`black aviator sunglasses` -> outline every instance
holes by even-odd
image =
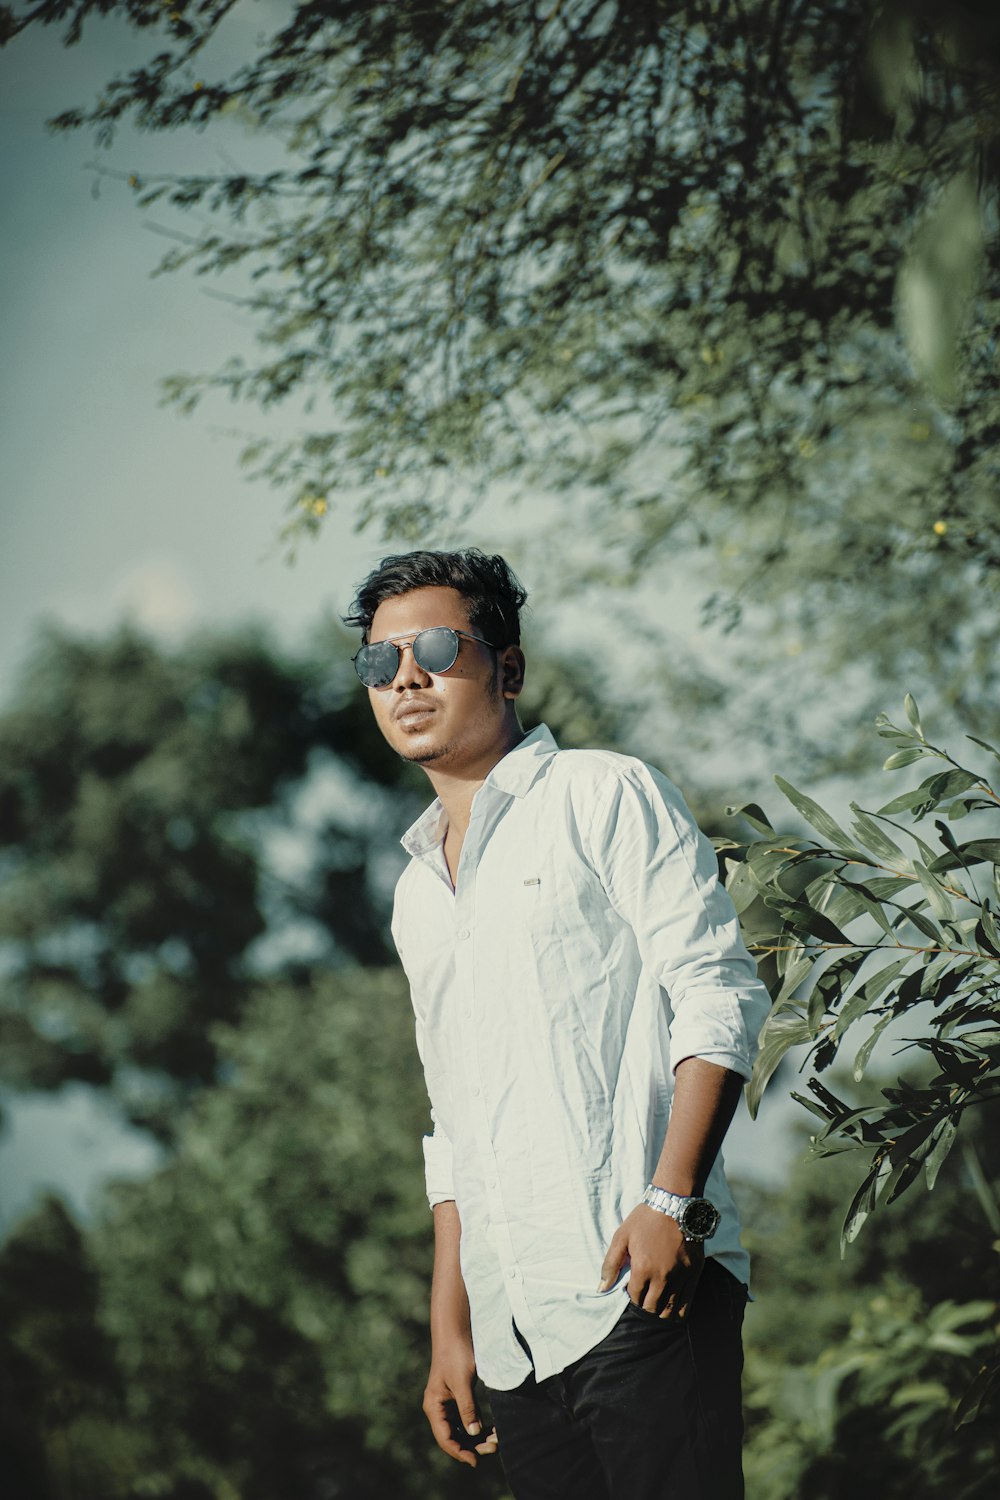
[[[430,627],[416,634],[410,643],[415,663],[428,674],[440,674],[449,670],[456,662],[460,648],[460,638],[476,641],[496,650],[501,648],[479,636],[447,627]],[[387,686],[393,681],[399,668],[402,654],[400,647],[391,640],[363,644],[352,659],[358,676],[367,688],[379,688]]]

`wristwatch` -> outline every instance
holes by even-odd
[[[643,1201],[646,1205],[675,1219],[686,1241],[701,1242],[711,1238],[717,1230],[721,1217],[717,1208],[707,1198],[677,1195],[650,1184],[643,1195]]]

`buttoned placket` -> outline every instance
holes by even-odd
[[[481,858],[491,835],[513,800],[511,795],[485,782],[475,794],[453,888],[444,853],[444,831],[437,852],[437,873],[443,874],[453,898],[454,949],[459,1015],[453,1018],[461,1038],[461,1051],[468,1064],[465,1083],[475,1146],[482,1168],[490,1235],[500,1266],[513,1320],[535,1354],[544,1342],[523,1292],[523,1273],[515,1253],[502,1194],[501,1174],[491,1129],[489,1090],[482,1072],[477,1033],[477,994],[475,950],[477,879]]]

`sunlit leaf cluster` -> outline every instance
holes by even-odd
[[[814,1141],[817,1155],[858,1147],[867,1154],[870,1166],[846,1216],[844,1242],[852,1241],[879,1200],[891,1202],[923,1172],[930,1188],[953,1144],[966,1110],[1000,1095],[1000,840],[999,799],[987,769],[969,769],[925,737],[914,699],[907,697],[904,728],[880,715],[877,733],[895,747],[884,764],[891,771],[919,762],[931,774],[871,813],[852,802],[850,823],[845,827],[808,796],[776,777],[779,786],[818,838],[779,834],[755,805],[738,810],[764,837],[744,846],[722,843],[727,858],[734,861],[728,883],[738,909],[748,914],[756,953],[774,960],[777,977],[772,1011],[765,1024],[748,1098],[754,1111],[773,1072],[791,1047],[807,1047],[806,1065],[819,1074],[845,1053],[851,1054],[854,1080],[861,1082],[874,1048],[886,1032],[925,1065],[884,1092],[881,1103],[856,1106],[844,1102],[815,1075],[807,1083],[812,1097],[800,1099],[824,1122]],[[1000,761],[1000,751],[977,739],[975,748]]]

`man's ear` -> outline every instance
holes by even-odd
[[[525,663],[524,654],[518,646],[511,645],[505,648],[500,658],[502,694],[504,698],[513,700],[520,696],[524,685]]]

